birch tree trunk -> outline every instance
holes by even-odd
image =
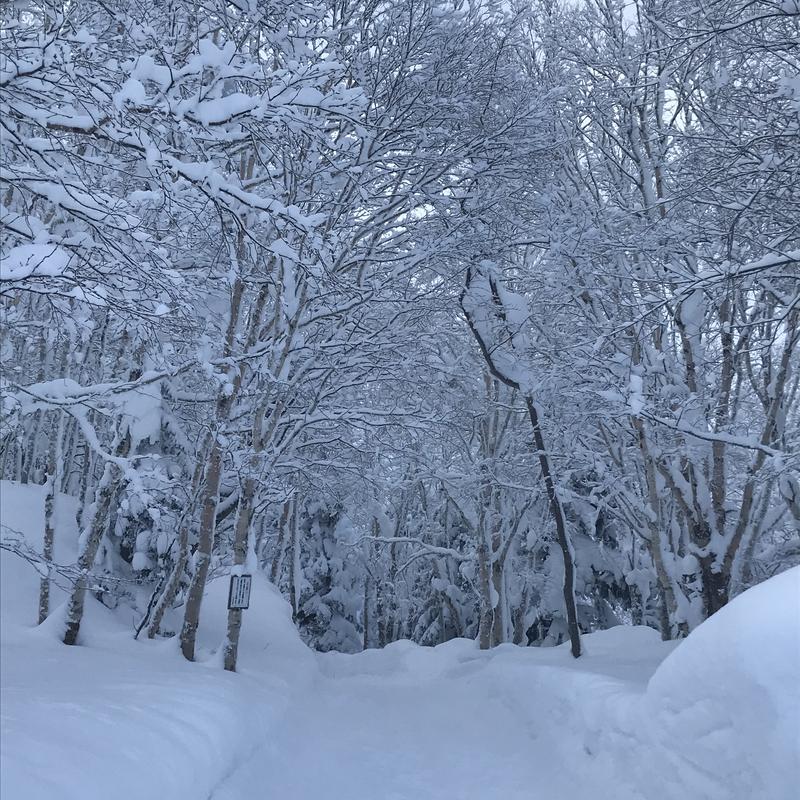
[[[174,602],[180,588],[182,578],[188,564],[189,552],[189,537],[193,514],[191,510],[187,510],[186,515],[180,526],[178,540],[178,552],[174,566],[167,583],[157,603],[148,627],[147,635],[150,639],[154,638],[159,632],[164,615]],[[193,505],[196,499],[203,473],[201,464],[198,464],[193,475],[190,501]],[[205,445],[201,452],[205,452]]]
[[[51,565],[54,557],[54,539],[55,535],[54,520],[55,506],[58,483],[58,466],[61,460],[61,444],[64,426],[64,418],[63,413],[59,411],[59,425],[49,444],[46,487],[45,491],[44,512],[45,518],[42,554],[48,574],[40,579],[39,603],[38,608],[38,624],[43,623],[49,614]]]
[[[123,477],[117,462],[107,461],[99,484],[88,530],[84,532],[85,540],[77,562],[79,577],[73,589],[67,608],[65,624],[64,644],[77,645],[84,610],[85,598],[89,583],[89,573],[91,569],[106,527],[111,502],[118,488],[119,480]],[[115,454],[117,458],[127,458],[131,444],[131,437],[127,427],[121,435]]]
[[[236,521],[234,543],[233,542],[234,567],[231,574],[240,574],[243,567],[246,562],[255,489],[256,484],[253,477],[248,477],[243,487],[238,516]],[[227,634],[224,649],[224,669],[235,673],[242,620],[242,609],[228,609]]]
[[[220,487],[222,479],[222,451],[220,437],[223,428],[227,421],[242,382],[244,364],[237,368],[227,391],[220,391],[216,404],[214,426],[205,473],[202,507],[197,548],[195,552],[195,567],[186,602],[183,625],[180,636],[181,650],[186,660],[193,661],[195,657],[195,646],[201,607],[212,556]],[[240,273],[234,281],[231,294],[230,309],[223,348],[223,356],[228,359],[233,353],[241,314],[245,287]],[[241,272],[245,259],[245,240],[243,230],[239,229],[236,252],[237,267]],[[246,344],[251,345],[253,335],[259,323],[251,320],[251,333]]]
[[[214,435],[205,473],[205,484],[197,548],[195,554],[195,569],[187,597],[183,624],[180,636],[181,652],[188,661],[194,661],[197,630],[199,623],[201,605],[209,570],[212,553],[220,485],[222,474],[222,453],[218,436]]]

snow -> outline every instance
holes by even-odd
[[[31,800],[165,797],[190,800],[207,796],[209,788],[223,777],[225,767],[246,752],[251,740],[265,734],[273,694],[269,695],[255,682],[181,663],[178,654],[164,652],[164,646],[134,646],[130,637],[107,633],[92,640],[93,648],[66,648],[52,638],[27,636],[4,645],[3,678],[4,747],[0,791],[3,797]]]
[[[295,634],[286,602],[264,580],[255,582],[251,598],[251,617],[244,623],[241,645],[241,671],[236,676],[221,670],[210,653],[224,638],[227,582],[223,577],[210,585],[199,643],[207,662],[192,665],[181,658],[175,641],[133,641],[131,616],[115,615],[90,596],[81,636],[83,646],[69,648],[59,643],[63,608],[56,609],[44,625],[34,629],[38,587],[37,573],[15,553],[0,551],[2,644],[2,764],[0,770],[0,797],[10,800],[100,800],[107,797],[123,800],[163,797],[177,800],[207,798],[214,787],[270,733],[295,691],[300,691],[312,673],[312,656]],[[30,545],[41,547],[43,495],[41,486],[22,486],[1,482],[0,491],[4,539],[11,539],[11,529],[23,534]],[[74,560],[75,544],[74,500],[59,495],[57,505],[56,561]],[[63,602],[65,594],[57,589],[53,592],[55,604]]]
[[[485,260],[471,278],[461,300],[463,309],[468,316],[471,324],[491,354],[492,365],[501,375],[527,390],[530,377],[529,372],[525,367],[525,348],[527,344],[524,328],[528,315],[524,297],[503,290],[499,280],[492,284],[493,265]],[[499,304],[495,298],[495,289],[498,296]]]
[[[148,440],[154,442],[158,440],[162,424],[161,391],[160,382],[153,381],[128,392],[121,393],[119,397],[112,398],[118,408],[124,412],[124,417],[128,421],[132,444],[134,448],[140,443]]]
[[[134,68],[131,73],[131,77],[141,82],[152,81],[158,85],[162,90],[169,86],[173,79],[173,75],[168,67],[156,64],[152,56],[148,54],[143,54],[138,57]]]
[[[9,249],[0,260],[0,281],[19,281],[32,278],[59,277],[64,274],[68,266],[70,258],[68,253],[59,247],[43,244],[18,245]]]
[[[630,394],[628,402],[630,408],[633,415],[638,416],[645,407],[645,402],[643,394],[643,379],[641,375],[632,371],[629,380],[629,386]]]
[[[685,329],[687,336],[694,339],[698,337],[703,326],[705,310],[704,295],[702,290],[696,289],[681,302],[680,309],[680,320]]]
[[[696,629],[658,669],[649,684],[646,698],[649,728],[664,752],[668,770],[693,774],[710,799],[793,798],[800,776],[800,568],[795,567],[742,594]],[[678,787],[667,797],[680,797]]]
[[[131,611],[111,611],[90,597],[79,648],[61,645],[62,613],[58,608],[42,627],[33,627],[39,576],[24,559],[2,550],[2,760],[0,796],[11,800],[92,799],[251,800],[260,797],[318,800],[574,800],[591,797],[627,800],[789,800],[800,772],[798,668],[800,664],[800,567],[742,594],[679,644],[662,642],[651,628],[621,626],[584,637],[584,656],[573,660],[567,647],[526,649],[506,644],[486,652],[462,638],[428,649],[405,641],[357,654],[314,654],[300,642],[285,601],[259,574],[255,576],[250,608],[245,614],[238,675],[221,671],[219,649],[225,635],[227,575],[212,581],[204,599],[197,664],[181,659],[175,640],[133,641]],[[0,483],[5,540],[22,537],[37,550],[41,545],[43,487]],[[67,564],[75,557],[75,501],[59,494],[56,506],[56,561]],[[62,603],[65,594],[56,589],[53,602]]]
[[[307,86],[298,89],[293,93],[292,102],[298,105],[317,106],[321,104],[324,98],[324,97],[320,91],[313,87]]]
[[[193,68],[204,67],[223,67],[228,65],[233,57],[235,48],[232,42],[227,42],[223,48],[218,48],[211,38],[203,38],[198,43],[199,56],[191,62]]]
[[[212,125],[221,123],[242,115],[252,110],[258,106],[259,100],[243,93],[233,93],[224,97],[199,102],[189,101],[186,108],[193,110],[198,120],[204,125]]]
[[[743,272],[758,271],[771,267],[787,265],[800,261],[800,249],[785,252],[768,254],[760,259],[747,264],[739,271]],[[797,2],[797,0],[792,1]]]
[[[590,654],[579,670],[566,647],[533,650],[506,645],[485,653],[472,641],[460,639],[427,649],[406,641],[353,655],[330,653],[318,657],[320,674],[313,692],[294,705],[278,740],[269,741],[258,755],[236,772],[215,793],[212,800],[240,800],[251,797],[266,775],[273,796],[305,800],[372,800],[385,797],[400,800],[529,800],[539,798],[578,798],[596,796],[597,786],[613,787],[614,797],[645,800],[610,760],[587,754],[584,748],[584,717],[570,714],[576,698],[568,697],[576,685],[581,687],[581,698],[594,697],[595,704],[608,704],[629,685],[618,676],[633,675],[641,693],[644,679],[668,650],[649,629],[627,629],[631,636],[588,636]],[[632,645],[638,654],[624,654]]]
[[[269,245],[269,249],[277,256],[296,262],[299,261],[299,256],[296,250],[290,246],[284,241],[280,239],[277,239]]]
[[[120,90],[114,96],[114,102],[117,108],[122,109],[126,103],[130,103],[134,105],[140,105],[146,103],[147,99],[146,91],[142,83],[135,78],[130,78],[123,83]]]

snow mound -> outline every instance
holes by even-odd
[[[263,681],[266,674],[294,685],[300,678],[304,683],[313,678],[317,670],[315,655],[302,640],[292,620],[291,608],[288,602],[263,574],[257,572],[253,575],[249,609],[244,611],[236,670],[242,675],[256,675]],[[227,635],[227,606],[230,576],[223,574],[208,583],[202,605],[200,626],[198,632],[199,658],[207,657],[209,666],[222,667],[222,647]]]
[[[795,797],[800,780],[800,567],[796,567],[746,591],[701,625],[664,660],[649,682],[645,699],[645,721],[658,748],[663,748],[665,773],[684,776],[687,784],[696,787],[693,800],[788,800]],[[667,797],[686,798],[685,789],[677,786]]]
[[[0,796],[5,800],[142,800],[162,797],[171,800],[199,800],[210,797],[223,781],[275,737],[292,699],[305,694],[316,673],[316,662],[292,624],[290,606],[261,575],[254,575],[250,609],[245,612],[239,653],[240,675],[221,670],[221,646],[226,636],[228,576],[223,573],[209,584],[203,604],[198,650],[202,663],[189,664],[179,655],[177,639],[154,641],[132,639],[137,614],[122,605],[113,612],[88,595],[79,647],[66,647],[60,642],[68,579],[52,589],[53,611],[44,624],[36,627],[39,574],[21,553],[40,552],[42,546],[44,486],[0,482],[0,517],[3,539],[11,548],[0,551],[2,632],[0,654],[0,694],[2,751],[0,755]],[[59,494],[56,504],[55,561],[66,566],[75,562],[78,535],[74,499]],[[174,630],[180,619],[180,609],[169,622]]]

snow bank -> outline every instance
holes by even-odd
[[[17,641],[3,647],[3,751],[0,775],[0,796],[9,800],[81,800],[110,797],[127,800],[163,797],[173,800],[196,800],[207,797],[215,785],[268,734],[272,698],[251,681],[181,662],[178,655],[155,646],[125,647],[123,641],[106,641],[105,646],[67,648],[51,638],[39,637],[38,641]]]
[[[551,761],[570,774],[569,790],[561,790],[555,785],[547,797],[601,798],[612,797],[616,800],[662,800],[659,794],[642,782],[633,765],[645,756],[640,740],[639,711],[648,679],[676,645],[672,642],[662,642],[658,633],[647,627],[618,626],[582,637],[583,656],[573,659],[567,643],[555,648],[519,648],[507,645],[498,648],[484,676],[474,677],[518,718],[525,721],[531,740],[531,751],[547,749]],[[683,800],[699,800],[687,794]]]
[[[800,568],[794,568],[746,591],[696,629],[662,664],[650,681],[645,700],[645,718],[650,735],[663,756],[664,798],[686,798],[685,788],[668,780],[675,774],[696,788],[692,797],[701,800],[789,800],[796,797],[800,780]]]
[[[256,576],[240,642],[240,675],[222,671],[216,650],[225,637],[228,578],[223,575],[211,583],[204,601],[199,653],[209,660],[191,665],[181,657],[175,640],[133,641],[133,612],[108,610],[90,595],[81,632],[82,647],[67,647],[60,643],[64,606],[55,609],[45,624],[35,628],[39,575],[26,560],[4,549],[0,554],[2,594],[2,762],[0,766],[0,796],[5,800],[90,800],[112,797],[116,800],[202,800],[269,740],[292,699],[303,692],[316,673],[314,658],[294,630],[288,605],[266,581]],[[44,522],[42,487],[1,482],[0,489],[3,534],[40,549]],[[59,495],[56,507],[56,562],[74,563],[77,538],[74,501]],[[65,601],[65,591],[53,592],[54,605]]]
[[[33,566],[5,549],[0,554],[0,630],[4,639],[20,627],[29,627],[36,624],[38,610],[39,575]],[[41,553],[44,527],[44,508],[45,486],[31,484],[23,485],[0,480],[0,537],[5,544],[22,543]],[[75,519],[77,504],[73,498],[58,493],[54,509],[54,520],[57,533],[54,543],[54,560],[60,564],[73,564],[76,559],[77,533]],[[66,599],[66,582],[57,578],[51,589],[51,603],[55,607]]]

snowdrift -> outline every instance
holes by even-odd
[[[795,568],[743,593],[681,642],[661,642],[657,631],[641,627],[618,627],[583,637],[584,656],[573,660],[566,645],[555,648],[519,648],[507,644],[482,653],[471,640],[455,640],[433,648],[420,648],[408,642],[397,642],[382,649],[354,655],[327,653],[319,659],[326,677],[367,687],[380,680],[403,692],[404,687],[449,687],[460,681],[469,684],[472,695],[466,703],[490,702],[506,707],[506,727],[527,731],[525,744],[534,760],[545,750],[551,763],[571,771],[571,783],[558,782],[548,771],[538,773],[537,788],[543,798],[611,797],[644,800],[795,800],[800,784],[800,568]],[[496,727],[486,735],[497,739]]]
[[[80,647],[65,647],[58,638],[63,631],[63,605],[55,609],[44,625],[35,628],[39,575],[26,560],[4,550],[0,552],[1,625],[2,755],[0,766],[0,796],[5,800],[148,800],[162,797],[171,800],[203,800],[268,738],[296,692],[301,691],[314,674],[314,658],[295,632],[288,605],[267,581],[256,576],[240,642],[240,675],[223,672],[214,653],[225,637],[228,580],[224,575],[210,584],[205,598],[199,642],[204,663],[189,664],[180,656],[176,641],[134,641],[131,611],[112,612],[89,596]],[[1,482],[0,497],[4,535],[23,535],[27,544],[40,549],[43,529],[42,487]],[[55,558],[58,563],[74,563],[77,541],[73,499],[59,495],[56,507],[57,528]],[[64,590],[53,591],[54,607],[66,599]]]
[[[17,627],[36,625],[38,610],[39,576],[33,566],[5,550],[0,550],[0,629],[4,639]],[[44,486],[28,484],[22,485],[0,480],[0,536],[4,542],[20,541],[28,545],[37,553],[41,553],[44,528]],[[77,533],[75,519],[77,504],[73,498],[63,495],[58,495],[54,511],[55,527],[59,533],[54,541],[54,560],[60,564],[73,564],[77,556]],[[51,587],[51,604],[54,608],[66,599],[63,582],[57,579]]]
[[[743,593],[701,625],[667,657],[649,682],[645,699],[645,718],[655,751],[664,756],[665,798],[686,798],[681,782],[694,786],[695,797],[716,800],[790,800],[800,792],[800,568],[793,568]],[[679,775],[683,780],[671,787],[670,776]]]

